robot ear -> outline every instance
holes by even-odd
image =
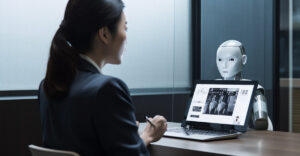
[[[244,66],[247,62],[247,56],[246,55],[242,55],[242,63]]]

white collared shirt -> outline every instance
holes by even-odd
[[[79,54],[81,58],[87,61],[93,65],[99,72],[100,74],[101,72],[101,70],[99,66],[89,57],[85,55],[81,54]]]

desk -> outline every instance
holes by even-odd
[[[164,137],[157,142],[151,144],[148,148],[152,156],[179,156],[220,155],[249,155],[253,156],[260,155],[269,155],[276,156],[274,155],[282,156],[295,155],[300,156],[300,134],[296,133],[281,132],[269,131],[256,131],[252,130],[254,131],[249,131],[239,137],[238,139],[224,140],[205,142],[189,140],[181,139],[174,138]],[[173,127],[181,125],[177,123],[168,122],[168,127]],[[139,129],[140,132],[144,129],[145,123],[141,123]]]

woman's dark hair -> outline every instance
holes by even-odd
[[[43,86],[47,95],[52,98],[60,98],[66,96],[68,93],[75,76],[76,76],[77,66],[79,59],[79,54],[83,54],[90,50],[95,36],[99,29],[103,27],[107,27],[113,35],[116,33],[118,24],[121,18],[124,6],[122,0],[69,0],[65,11],[64,18],[52,41],[50,49],[50,54],[47,67],[46,75]]]

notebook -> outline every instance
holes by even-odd
[[[189,102],[184,115],[184,120],[181,125],[181,127],[176,127],[168,128],[164,135],[165,136],[205,141],[214,140],[236,138],[243,133],[247,131],[248,121],[252,107],[254,96],[258,83],[255,81],[239,81],[217,80],[202,80],[195,83]]]

